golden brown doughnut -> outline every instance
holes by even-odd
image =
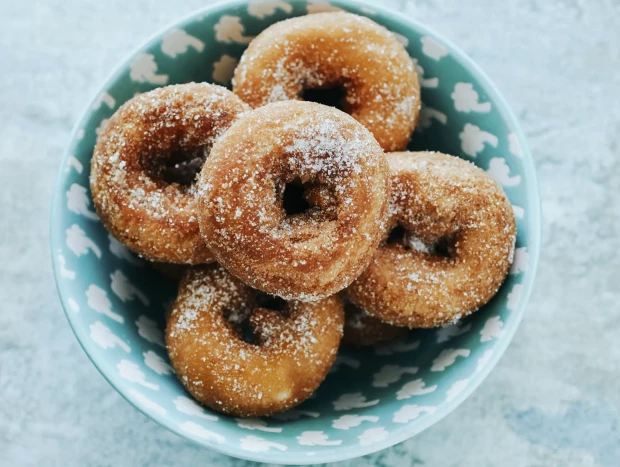
[[[254,108],[273,102],[308,97],[308,90],[340,90],[343,95],[339,104],[341,109],[352,116],[371,131],[386,152],[405,149],[417,122],[420,109],[420,85],[414,64],[403,46],[390,31],[367,18],[344,12],[316,14],[289,19],[275,24],[266,29],[251,42],[234,73],[233,85],[234,93]]]
[[[102,222],[112,235],[134,251],[150,260],[171,263],[205,263],[214,259],[201,238],[195,212],[195,185],[192,181],[216,138],[227,129],[238,114],[249,109],[242,101],[225,88],[205,83],[191,83],[164,87],[134,97],[117,110],[99,136],[92,159],[90,182],[95,207]]]
[[[485,172],[467,161],[446,154],[427,152],[404,152],[388,154],[391,173],[390,235],[378,249],[370,266],[346,291],[350,299],[370,314],[387,322],[412,328],[437,326],[452,322],[476,310],[492,298],[504,280],[512,259],[516,233],[515,221],[511,205],[501,187]]]
[[[336,109],[311,102],[289,101],[267,105],[243,114],[215,144],[199,178],[200,192],[198,214],[202,234],[208,246],[223,267],[252,287],[284,298],[306,301],[318,300],[338,292],[351,283],[368,265],[383,233],[388,204],[388,166],[382,150],[369,132],[351,117]]]
[[[342,344],[347,346],[354,347],[370,346],[378,344],[406,338],[409,332],[408,328],[396,326],[384,322],[370,315],[362,309],[350,302],[343,296],[345,318]]]
[[[198,401],[217,411],[237,416],[261,416],[288,409],[307,399],[325,378],[335,358],[342,335],[343,321],[342,301],[336,295],[315,303],[288,302],[253,290],[216,265],[191,268],[181,282],[178,295],[167,322],[166,343],[172,365],[181,382]],[[242,324],[248,321],[254,334],[252,344],[242,338]]]

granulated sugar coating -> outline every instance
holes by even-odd
[[[391,170],[390,232],[376,253],[370,266],[347,290],[350,300],[374,316],[394,324],[411,327],[431,327],[447,324],[478,309],[494,296],[507,274],[513,255],[516,233],[514,215],[510,204],[503,190],[486,172],[459,158],[439,153],[425,152],[402,152],[387,155]]]
[[[95,207],[102,222],[113,235],[131,249],[151,260],[172,263],[205,263],[214,259],[201,238],[195,213],[196,187],[182,172],[184,168],[198,168],[215,141],[230,125],[238,114],[250,108],[224,87],[203,83],[191,83],[164,87],[136,96],[118,109],[99,136],[92,160],[90,182]],[[183,175],[182,184],[168,181],[166,177]]]
[[[197,400],[217,411],[236,416],[261,416],[288,409],[307,399],[325,378],[336,356],[342,335],[344,317],[342,301],[336,295],[314,303],[286,302],[276,307],[282,310],[269,309],[271,300],[237,280],[218,265],[196,267],[189,270],[180,284],[179,293],[167,322],[166,342],[172,366],[182,383]],[[247,319],[254,334],[254,342],[246,342],[241,335],[241,323]]]
[[[389,192],[388,165],[382,150],[369,132],[351,117],[333,108],[309,102],[289,101],[264,106],[241,116],[215,144],[199,178],[200,199],[198,209],[201,230],[208,246],[222,265],[233,274],[254,288],[288,299],[311,301],[329,296],[348,286],[368,265],[384,231],[387,217]],[[299,195],[295,212],[286,211],[287,193],[296,190]]]
[[[403,150],[408,143],[417,121],[421,105],[419,80],[413,62],[402,45],[391,32],[367,18],[348,13],[339,12],[315,14],[286,20],[270,26],[254,39],[242,57],[234,75],[234,92],[243,100],[255,108],[271,102],[303,98],[304,90],[338,88],[345,94],[341,108],[369,129],[383,148],[387,151]]]
[[[409,331],[406,327],[400,327],[384,322],[377,318],[369,315],[367,312],[350,302],[344,294],[340,294],[344,301],[345,317],[344,332],[342,344],[353,347],[370,346],[382,343],[406,338]]]

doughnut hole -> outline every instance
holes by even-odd
[[[302,90],[299,95],[300,99],[328,106],[334,107],[345,112],[350,113],[347,109],[347,92],[345,87],[343,84],[338,83],[326,86],[314,87],[309,87]]]
[[[287,302],[279,297],[255,290],[253,298],[251,296],[248,306],[241,309],[233,309],[225,308],[223,312],[225,320],[228,322],[243,341],[249,344],[258,346],[262,344],[260,334],[257,330],[257,323],[252,321],[252,316],[255,312],[264,313],[276,313],[283,317],[289,317],[289,312]]]
[[[155,182],[168,185],[177,185],[183,192],[193,185],[209,154],[210,150],[210,146],[201,146],[193,148],[180,148],[166,155],[158,155],[151,157],[146,155],[141,158],[140,162],[146,174]]]
[[[386,245],[398,245],[402,246],[406,250],[410,250],[410,246],[406,239],[407,233],[403,226],[399,224],[394,227],[390,231],[386,240],[385,241]]]
[[[255,300],[256,306],[261,308],[281,312],[285,312],[287,309],[287,302],[283,299],[277,296],[258,291],[256,291],[256,295]]]
[[[224,318],[230,325],[232,328],[243,341],[249,344],[256,345],[256,340],[253,329],[249,324],[248,319],[252,310],[249,308],[238,309],[228,308],[224,308],[223,312]]]
[[[277,190],[276,203],[281,206],[281,221],[284,228],[292,231],[293,237],[298,237],[302,242],[306,237],[305,233],[308,228],[315,227],[319,224],[336,220],[338,215],[336,194],[333,185],[314,180],[307,182],[303,182],[300,177],[288,173],[283,176],[283,181]]]
[[[285,184],[282,196],[282,206],[285,212],[286,216],[290,216],[302,214],[308,211],[311,207],[305,196],[307,187],[302,184],[299,178],[298,178],[289,183]]]
[[[385,246],[397,248],[407,251],[414,251],[434,257],[452,260],[456,258],[457,233],[454,233],[437,238],[430,241],[417,236],[411,229],[406,229],[402,224],[398,224],[390,230],[388,235],[384,242]]]

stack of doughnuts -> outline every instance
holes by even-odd
[[[323,13],[281,21],[266,29],[251,42],[234,73],[233,91],[206,82],[172,85],[138,95],[119,108],[99,136],[91,164],[91,192],[100,219],[114,237],[173,279],[181,275],[178,294],[167,319],[166,342],[172,366],[183,384],[196,400],[215,410],[235,416],[259,416],[285,410],[306,400],[324,380],[341,345],[364,346],[406,337],[409,329],[446,325],[480,308],[497,292],[510,266],[516,233],[512,209],[503,191],[484,171],[459,158],[435,152],[404,152],[417,121],[420,108],[420,86],[413,61],[393,34],[371,20],[348,13]]]

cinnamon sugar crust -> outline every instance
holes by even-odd
[[[440,326],[454,321],[478,309],[493,297],[504,280],[512,261],[516,235],[515,219],[511,206],[503,190],[488,174],[471,163],[453,156],[431,152],[400,152],[387,155],[391,171],[391,188],[390,219],[385,237],[368,268],[346,291],[350,299],[373,316],[390,323],[411,328]]]
[[[231,92],[222,87],[204,83],[190,83],[163,87],[134,97],[116,111],[99,137],[92,157],[90,183],[95,207],[102,222],[111,234],[132,250],[150,260],[163,262],[196,264],[210,262],[214,259],[201,237],[195,210],[197,189],[186,171],[199,168],[214,142],[230,125],[234,119],[249,108]],[[180,176],[179,183],[170,180]]]
[[[339,107],[371,131],[381,146],[388,152],[405,149],[417,122],[421,105],[419,80],[413,62],[403,46],[390,31],[367,18],[349,13],[339,12],[316,14],[294,18],[279,22],[267,28],[252,41],[242,57],[234,75],[233,84],[235,94],[254,108],[273,102],[303,99],[304,90],[338,88],[345,95]]]
[[[337,295],[312,303],[277,300],[250,288],[217,265],[192,267],[181,281],[178,295],[167,322],[166,343],[172,365],[178,377],[195,399],[217,411],[236,416],[261,416],[285,410],[299,404],[311,395],[325,378],[336,356],[342,335],[344,317],[342,302]],[[250,343],[243,337],[242,325],[248,322],[254,336]]]
[[[199,182],[200,198],[198,209],[201,230],[208,246],[223,267],[252,287],[288,299],[307,301],[319,300],[340,291],[351,283],[368,265],[384,231],[387,214],[389,191],[387,162],[382,150],[369,132],[351,117],[333,108],[309,102],[289,101],[268,105],[244,114],[231,127],[216,143],[202,171]],[[286,195],[292,185],[300,192],[298,202],[304,202],[302,211],[287,212]]]

